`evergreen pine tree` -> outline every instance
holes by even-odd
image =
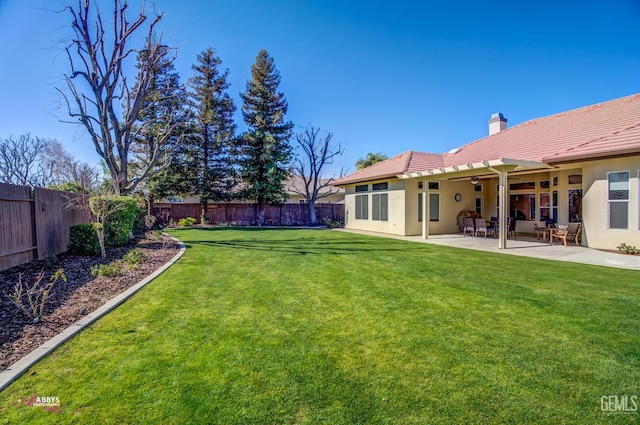
[[[201,214],[204,218],[207,213],[207,200],[222,201],[228,201],[234,185],[231,151],[235,137],[236,126],[233,119],[233,115],[236,109],[233,101],[226,91],[229,86],[227,79],[229,71],[220,72],[219,67],[222,62],[215,54],[215,50],[210,48],[197,55],[197,64],[191,67],[196,73],[192,81],[191,103],[195,111],[195,116],[193,122],[194,130],[191,134],[186,145],[187,157],[187,165],[191,182],[191,194],[200,197],[201,209]]]
[[[244,120],[248,128],[241,138],[238,160],[245,198],[255,200],[258,205],[258,224],[264,224],[264,205],[280,205],[288,199],[283,184],[290,174],[289,167],[292,157],[292,149],[288,142],[292,133],[293,123],[285,120],[288,105],[283,93],[279,92],[280,76],[274,65],[273,58],[269,56],[266,50],[261,50],[257,55],[255,64],[251,68],[252,79],[247,82],[245,93],[241,93],[243,102],[242,111]]]
[[[148,180],[137,187],[147,195],[149,203],[152,204],[153,192],[164,195],[175,193],[175,188],[185,186],[179,182],[181,170],[176,171],[179,161],[181,147],[186,130],[189,113],[187,106],[187,93],[184,86],[180,85],[180,77],[174,66],[167,47],[162,47],[167,50],[159,61],[155,63],[150,71],[147,94],[143,101],[138,118],[133,128],[133,141],[131,149],[130,174],[135,175],[140,175],[148,164],[155,158],[157,166],[149,170],[147,174]],[[145,62],[145,51],[138,55],[138,67]],[[162,191],[155,190],[161,181],[166,190]]]

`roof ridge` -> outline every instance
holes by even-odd
[[[410,165],[414,152],[415,151],[411,150],[407,152],[409,153],[407,160],[406,158],[406,160],[402,171],[405,172],[407,171]]]

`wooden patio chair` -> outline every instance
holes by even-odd
[[[567,247],[567,241],[575,241],[576,246],[578,246],[581,232],[581,223],[570,223],[567,229],[554,229],[551,234],[553,243],[553,239],[560,239],[563,241],[563,245]]]
[[[464,217],[463,222],[463,236],[466,236],[466,232],[469,231],[472,238],[475,234],[475,232],[474,219],[470,217]]]

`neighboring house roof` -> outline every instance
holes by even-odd
[[[403,153],[387,160],[388,164],[379,163],[341,179],[335,184],[344,184],[390,177],[413,171],[420,171],[509,158],[525,161],[543,162],[549,164],[556,164],[581,160],[633,154],[640,154],[640,93],[602,103],[588,106],[528,121],[465,145],[441,155],[417,153],[411,151]],[[411,169],[414,162],[411,158],[412,154],[418,154],[421,159],[431,155],[422,167]],[[400,169],[404,160],[406,169]]]
[[[293,175],[283,183],[285,188],[286,193],[291,196],[292,195],[299,195],[299,191],[304,192],[305,188],[305,184],[303,179],[299,176]],[[319,195],[330,194],[337,194],[344,195],[344,188],[330,184],[324,187],[319,190]],[[323,184],[325,183],[330,179],[320,179],[320,183]]]

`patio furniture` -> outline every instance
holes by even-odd
[[[545,221],[541,221],[537,222],[534,226],[534,232],[538,241],[542,236],[543,241],[546,241],[547,235],[548,233],[549,235],[554,225],[554,222],[551,220],[547,220]]]
[[[476,229],[475,232],[475,236],[477,237],[479,233],[484,233],[484,238],[486,239],[488,233],[492,233],[495,238],[495,228],[491,227],[488,226],[486,220],[481,218],[479,218],[475,220]]]
[[[508,239],[510,234],[513,234],[514,239],[518,239],[516,237],[516,219],[513,217],[509,217],[507,221],[507,237]]]
[[[553,239],[562,239],[564,246],[567,246],[567,241],[575,241],[576,246],[578,246],[581,232],[581,223],[570,223],[566,229],[554,229],[551,233],[551,244],[553,244]]]
[[[466,236],[466,232],[469,231],[471,236],[473,237],[475,233],[475,229],[474,222],[473,218],[469,217],[464,217],[463,222],[463,236]]]
[[[487,223],[488,227],[493,228],[494,231],[496,236],[498,235],[499,231],[499,217],[495,216],[493,216],[489,219],[491,220]]]

